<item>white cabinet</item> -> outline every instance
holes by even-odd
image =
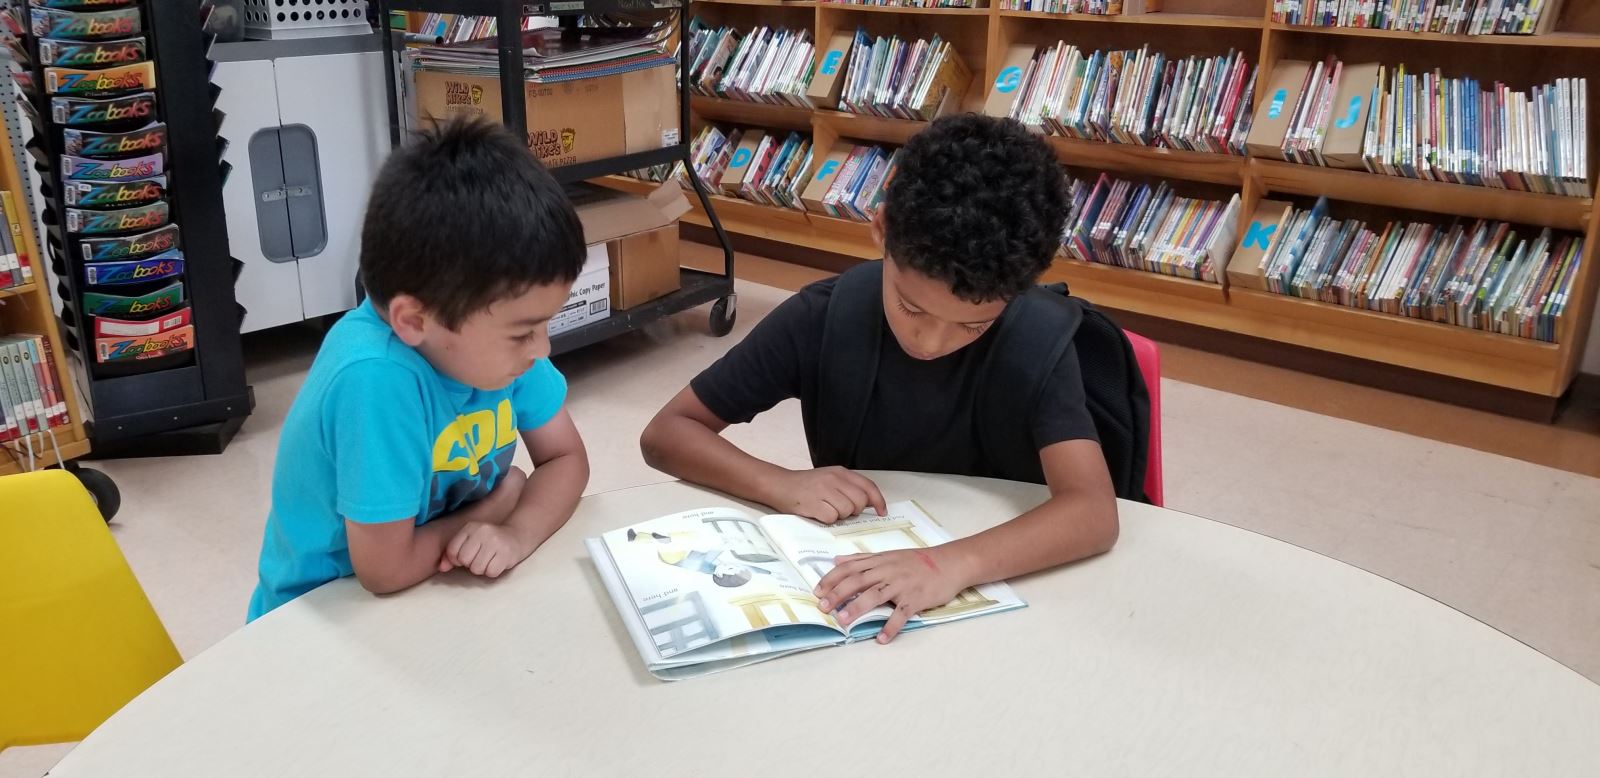
[[[390,147],[381,51],[339,49],[377,49],[376,40],[339,39],[218,44],[213,54],[219,61],[212,81],[222,89],[217,107],[225,114],[220,134],[231,141],[223,157],[233,168],[222,190],[232,254],[244,264],[234,293],[247,312],[240,329],[250,332],[347,310],[355,306],[361,224],[369,189]]]

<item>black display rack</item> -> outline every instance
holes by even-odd
[[[241,311],[233,292],[240,264],[231,257],[222,200],[226,164],[219,161],[226,143],[218,134],[223,117],[214,107],[220,91],[212,82],[208,53],[213,37],[203,31],[203,0],[145,0],[139,3],[150,58],[155,64],[158,120],[167,124],[167,195],[172,223],[178,225],[185,264],[183,280],[194,327],[194,347],[190,351],[126,363],[101,363],[96,359],[94,337],[84,303],[86,280],[80,246],[65,229],[64,175],[59,161],[65,150],[63,127],[54,123],[36,36],[27,36],[33,81],[40,89],[29,100],[35,133],[28,146],[40,175],[47,250],[57,279],[68,346],[82,358],[93,419],[87,426],[96,457],[220,453],[254,407],[253,391],[246,382],[240,334]]]
[[[525,16],[558,16],[562,27],[576,35],[579,17],[589,15],[677,11],[679,50],[679,143],[665,147],[553,168],[551,172],[563,185],[574,186],[590,179],[678,161],[692,168],[690,137],[690,101],[687,3],[671,0],[539,0],[373,0],[381,24],[387,25],[391,11],[431,12],[496,18],[503,120],[520,137],[526,137],[526,100],[523,81],[522,22]],[[720,337],[731,331],[737,314],[732,245],[715,212],[709,193],[697,176],[687,175],[725,254],[722,274],[682,268],[679,291],[630,309],[615,311],[607,318],[552,336],[552,349],[555,355],[586,346],[643,326],[655,320],[713,301],[710,323],[712,333]],[[394,36],[386,33],[383,37],[392,144],[403,142]]]

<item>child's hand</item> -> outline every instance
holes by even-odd
[[[532,550],[525,548],[521,539],[509,528],[496,524],[469,522],[462,527],[447,545],[439,566],[440,572],[447,572],[456,567],[468,568],[475,575],[495,578],[508,571],[530,555]]]
[[[843,625],[888,601],[895,604],[894,612],[876,639],[880,644],[890,642],[910,618],[925,610],[947,604],[967,585],[953,569],[955,565],[946,552],[937,547],[932,549],[897,550],[874,554],[858,554],[838,557],[834,560],[837,566],[824,577],[813,592],[821,601],[818,606],[825,612],[837,609],[837,620]]]
[[[887,513],[883,495],[873,481],[859,474],[841,467],[825,467],[811,470],[793,471],[784,474],[777,485],[770,505],[778,510],[829,524],[858,514],[870,506],[883,516]]]

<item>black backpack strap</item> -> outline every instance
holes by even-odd
[[[984,368],[985,380],[979,383],[977,405],[979,415],[977,435],[985,458],[1011,479],[1045,482],[1030,423],[1049,379],[1073,339],[1081,321],[1081,310],[1074,301],[1041,288],[1029,290],[1010,303],[1001,321]]]
[[[882,306],[882,262],[867,262],[852,268],[839,276],[834,286],[827,308],[819,364],[825,367],[819,379],[816,419],[808,436],[814,466],[853,466],[863,424],[876,379],[884,321]]]

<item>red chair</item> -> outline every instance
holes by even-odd
[[[1124,331],[1131,345],[1147,388],[1150,402],[1150,417],[1147,470],[1144,488],[1147,496],[1154,505],[1163,506],[1160,407],[1160,362],[1159,349],[1155,342],[1129,331]]]

